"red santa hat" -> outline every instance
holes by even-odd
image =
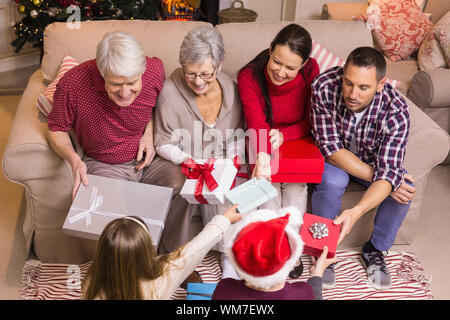
[[[277,212],[272,210],[263,209],[254,211],[244,215],[240,221],[232,225],[225,236],[225,251],[229,258],[231,263],[240,277],[253,286],[262,289],[267,289],[285,281],[299,259],[303,250],[303,242],[299,234],[300,227],[303,222],[303,215],[294,207],[284,208]]]

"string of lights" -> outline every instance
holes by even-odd
[[[18,9],[19,13],[23,15],[23,18],[13,26],[14,33],[16,37],[10,44],[15,48],[15,52],[19,52],[27,42],[31,42],[33,47],[43,47],[43,33],[47,25],[56,22],[66,22],[74,13],[73,7],[78,7],[79,17],[81,21],[92,20],[104,20],[113,19],[128,20],[133,19],[156,20],[161,19],[158,6],[153,3],[153,0],[14,0],[19,4]]]

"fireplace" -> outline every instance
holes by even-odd
[[[162,18],[165,20],[191,21],[198,20],[200,13],[200,8],[196,8],[191,5],[190,1],[186,0],[161,0],[161,8]]]
[[[163,20],[193,21],[204,21],[209,22],[215,26],[218,22],[218,18],[217,14],[219,10],[219,0],[160,0],[161,16]]]

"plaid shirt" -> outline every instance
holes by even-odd
[[[350,150],[351,141],[354,134],[356,139],[357,155],[364,162],[372,166],[375,172],[372,181],[383,180],[390,182],[394,191],[400,186],[403,180],[404,171],[403,164],[409,130],[409,109],[405,99],[396,92],[390,84],[386,83],[382,91],[376,93],[364,116],[356,128],[356,119],[353,112],[347,109],[342,94],[342,83],[343,67],[334,67],[319,75],[312,84],[312,97],[310,118],[312,126],[312,134],[318,146],[325,158],[330,156],[335,152],[343,148]]]

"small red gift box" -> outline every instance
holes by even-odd
[[[324,159],[320,151],[314,142],[311,136],[283,143],[279,149],[279,152],[273,152],[273,158],[271,161],[272,177],[272,182],[297,183],[320,183],[322,179],[322,175],[324,170]]]
[[[337,242],[339,237],[340,231],[340,225],[334,225],[333,220],[326,218],[307,213],[305,213],[303,217],[303,223],[300,230],[300,235],[304,243],[303,254],[319,257],[323,250],[324,246],[328,246],[328,251],[327,258],[331,258],[335,255],[337,246]],[[314,238],[310,228],[313,224],[318,222],[322,223],[327,226],[328,230],[328,236],[320,239]]]

